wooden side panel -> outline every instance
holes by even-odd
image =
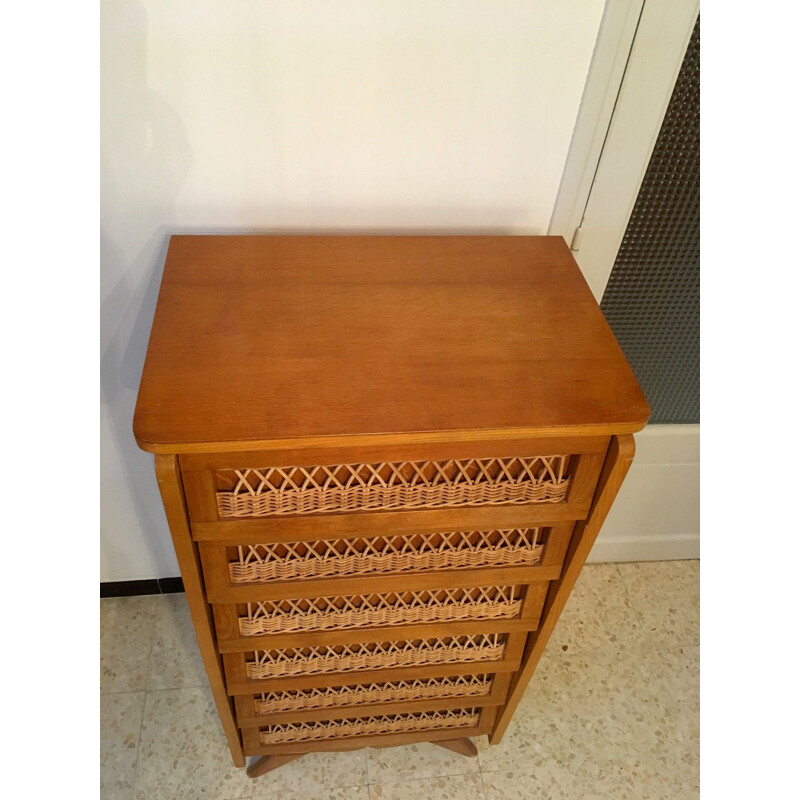
[[[242,743],[235,719],[232,703],[227,695],[220,656],[217,651],[211,616],[210,607],[206,600],[200,563],[196,545],[191,539],[177,458],[173,456],[155,455],[156,475],[182,576],[185,590],[200,650],[234,763],[238,768],[245,765]]]
[[[594,542],[628,471],[635,452],[634,440],[632,434],[613,437],[602,469],[589,516],[586,520],[577,524],[568,549],[561,577],[552,584],[546,601],[541,623],[537,631],[531,634],[527,643],[520,670],[514,676],[507,703],[500,710],[490,738],[491,744],[499,743],[538,663]]]

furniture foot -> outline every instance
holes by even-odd
[[[432,743],[446,749],[468,757],[475,757],[478,753],[476,745],[467,737],[463,737],[457,739],[437,741]]]
[[[283,765],[303,756],[302,752],[295,754],[278,754],[262,756],[252,763],[247,769],[247,775],[251,778],[255,778],[267,773]]]

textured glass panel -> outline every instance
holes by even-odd
[[[604,295],[601,306],[647,397],[652,409],[651,423],[698,423],[699,418],[699,121],[700,23],[698,18],[645,176]]]

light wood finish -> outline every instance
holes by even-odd
[[[310,539],[368,535],[382,532],[403,533],[542,526],[553,523],[584,519],[589,512],[590,501],[581,504],[567,503],[526,507],[496,507],[396,512],[383,512],[372,514],[342,514],[319,516],[310,524],[309,520],[301,517],[245,519],[220,521],[193,521],[192,530],[194,538],[199,541],[211,541],[221,544],[252,544],[272,540],[304,538]],[[186,486],[192,486],[192,472],[185,479]]]
[[[460,697],[406,701],[392,703],[374,704],[299,712],[289,712],[256,717],[238,717],[240,728],[253,727],[291,722],[300,722],[334,720],[357,716],[409,713],[462,708],[472,706],[491,707],[498,706],[505,702],[505,693],[501,696],[493,692],[492,696],[474,697]]]
[[[593,506],[588,519],[577,524],[566,558],[562,576],[552,583],[545,605],[541,624],[536,632],[531,634],[520,670],[514,677],[507,704],[500,712],[498,722],[490,737],[490,743],[499,743],[538,663],[594,542],[630,467],[635,451],[633,435],[613,437],[598,485]]]
[[[236,695],[235,700],[238,724],[241,728],[291,721],[307,721],[351,716],[355,713],[376,715],[428,709],[456,708],[471,704],[479,704],[483,706],[497,706],[506,702],[511,673],[502,673],[497,675],[483,675],[486,692],[479,694],[461,694],[438,698],[429,697],[419,700],[397,700],[389,702],[361,702],[330,706],[319,705],[315,708],[264,712],[258,712],[256,700],[260,695]],[[354,675],[352,681],[361,686],[366,684],[358,684],[357,679]],[[333,687],[323,687],[327,690]]]
[[[231,702],[226,692],[220,655],[217,649],[210,613],[210,608],[206,600],[197,548],[190,535],[177,457],[165,455],[156,455],[156,475],[182,576],[187,599],[201,654],[209,679],[217,708],[235,765],[242,768],[246,764]]]
[[[218,649],[220,653],[238,653],[265,649],[269,646],[275,648],[320,646],[326,644],[347,644],[385,639],[389,630],[396,639],[424,639],[455,635],[475,635],[479,634],[529,632],[538,627],[539,614],[532,614],[526,618],[503,620],[481,620],[454,622],[430,623],[419,625],[399,625],[391,627],[366,627],[348,630],[314,631],[244,637],[239,634],[233,607],[226,605],[217,605],[214,612],[218,634]],[[541,612],[545,598],[539,593],[532,593],[531,597],[539,602],[537,611]],[[542,582],[540,591],[546,591],[547,584]]]
[[[633,457],[632,433],[644,427],[650,409],[563,239],[553,237],[174,236],[170,244],[134,419],[139,446],[156,454],[157,475],[206,670],[235,764],[260,755],[247,771],[254,778],[312,751],[343,751],[429,741],[468,757],[477,753],[469,737],[487,734],[498,743],[524,691]],[[511,540],[501,540],[506,553],[453,555],[459,548],[496,547],[480,537],[530,534],[537,529],[519,557]]]
[[[308,688],[346,685],[356,683],[370,683],[431,678],[446,675],[465,675],[479,673],[494,673],[515,672],[519,667],[526,638],[524,636],[517,649],[517,653],[496,661],[485,661],[455,662],[417,667],[388,668],[377,670],[366,670],[355,673],[351,672],[330,673],[283,677],[248,681],[244,668],[244,659],[227,654],[223,658],[226,664],[227,685],[229,694],[249,696],[257,692],[284,691]]]
[[[223,453],[216,452],[180,454],[182,472],[241,469],[251,467],[277,467],[286,465],[289,460],[295,465],[310,466],[321,463],[330,464],[361,462],[381,462],[389,458],[396,461],[412,461],[429,459],[505,457],[513,457],[520,454],[548,456],[563,454],[605,454],[610,437],[606,435],[582,436],[544,436],[484,438],[480,434],[461,440],[449,437],[438,441],[411,442],[409,436],[397,441],[377,444],[359,444],[360,440],[334,446],[299,446],[291,448],[291,454],[280,448],[258,451],[253,451],[241,447],[234,451]]]
[[[478,751],[474,743],[469,738],[463,737],[458,739],[438,741],[434,744],[461,755],[469,757],[477,757]]]
[[[247,769],[247,775],[253,779],[270,772],[277,768],[297,759],[302,757],[302,753],[289,753],[285,754],[266,755],[259,758],[251,765]]]
[[[134,432],[141,447],[158,453],[241,451],[241,441],[269,450],[276,441],[294,440],[295,447],[310,440],[377,435],[442,434],[450,442],[455,432],[551,431],[565,434],[642,429],[650,413],[636,380],[562,237],[433,236],[171,236],[134,419]]]
[[[560,576],[560,564],[543,566],[499,567],[452,570],[429,573],[404,573],[397,575],[383,575],[312,579],[300,581],[272,581],[266,584],[245,585],[227,588],[218,588],[225,576],[217,574],[210,597],[213,602],[243,602],[261,600],[271,600],[289,597],[297,598],[388,591],[403,589],[409,591],[438,588],[446,588],[518,583],[532,581],[552,581]],[[221,566],[204,557],[203,562],[211,571]]]

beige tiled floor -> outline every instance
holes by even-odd
[[[389,749],[310,755],[254,781],[232,766],[199,656],[183,594],[101,600],[101,800],[237,800],[275,797],[284,800],[390,800],[410,798],[417,800],[501,800],[505,798],[590,800],[680,800],[699,797],[699,561],[586,566],[502,744],[491,747],[481,738],[478,759],[468,759],[428,744]]]

